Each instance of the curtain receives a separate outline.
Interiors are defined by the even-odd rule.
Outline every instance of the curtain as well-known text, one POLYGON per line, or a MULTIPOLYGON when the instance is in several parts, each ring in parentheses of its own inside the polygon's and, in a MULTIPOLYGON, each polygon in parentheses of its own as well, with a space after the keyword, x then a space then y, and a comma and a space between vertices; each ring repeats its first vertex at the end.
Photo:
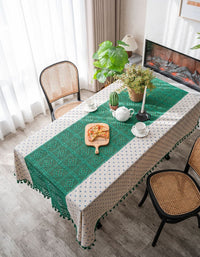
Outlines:
POLYGON ((42 70, 47 66, 59 61, 68 60, 72 61, 78 67, 80 84, 81 88, 88 89, 88 62, 86 25, 85 4, 85 0, 4 0, 0 0, 0 138, 2 139, 7 134, 11 132, 15 132, 18 127, 24 128, 26 122, 31 122, 38 113, 45 113, 46 105, 45 99, 39 84, 39 76, 42 70))
POLYGON ((88 51, 88 65, 89 69, 88 73, 90 89, 95 92, 101 89, 102 85, 101 85, 96 81, 92 79, 94 72, 93 61, 94 61, 92 57, 93 53, 97 51, 99 44, 104 41, 108 40, 112 41, 115 46, 117 40, 119 40, 120 30, 120 18, 121 0, 86 0, 87 25, 88 51))

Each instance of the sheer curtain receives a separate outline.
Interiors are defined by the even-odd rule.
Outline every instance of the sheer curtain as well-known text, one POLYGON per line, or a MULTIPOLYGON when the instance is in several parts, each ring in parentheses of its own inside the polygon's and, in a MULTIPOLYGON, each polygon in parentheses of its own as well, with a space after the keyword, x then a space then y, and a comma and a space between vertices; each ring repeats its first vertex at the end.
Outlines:
POLYGON ((42 69, 49 65, 62 60, 69 60, 76 64, 78 68, 81 88, 87 88, 88 83, 87 75, 88 59, 87 48, 85 6, 85 0, 4 0, 0 0, 0 138, 3 139, 5 135, 11 132, 15 132, 18 127, 24 128, 26 122, 31 122, 36 115, 40 113, 45 113, 45 102, 43 94, 40 87, 38 78, 42 69))

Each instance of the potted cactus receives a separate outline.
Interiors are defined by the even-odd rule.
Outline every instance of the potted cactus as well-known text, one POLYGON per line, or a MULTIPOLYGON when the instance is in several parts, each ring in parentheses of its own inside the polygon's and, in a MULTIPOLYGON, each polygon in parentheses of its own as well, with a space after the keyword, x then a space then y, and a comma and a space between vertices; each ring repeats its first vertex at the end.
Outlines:
POLYGON ((112 110, 116 110, 118 108, 119 102, 119 98, 117 92, 111 92, 110 94, 109 101, 109 105, 112 110))

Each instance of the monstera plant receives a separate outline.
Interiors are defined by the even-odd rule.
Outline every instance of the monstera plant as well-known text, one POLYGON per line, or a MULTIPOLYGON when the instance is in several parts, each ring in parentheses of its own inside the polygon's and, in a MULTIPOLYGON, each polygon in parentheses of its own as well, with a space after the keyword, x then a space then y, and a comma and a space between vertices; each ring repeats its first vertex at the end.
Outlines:
POLYGON ((128 55, 123 46, 128 46, 127 44, 122 41, 118 40, 120 41, 117 41, 117 46, 113 46, 113 43, 110 41, 106 41, 102 42, 99 46, 99 49, 93 55, 93 59, 95 59, 94 63, 93 63, 96 69, 93 78, 97 80, 101 83, 109 83, 112 79, 115 74, 120 74, 123 72, 125 64, 128 63, 128 55))

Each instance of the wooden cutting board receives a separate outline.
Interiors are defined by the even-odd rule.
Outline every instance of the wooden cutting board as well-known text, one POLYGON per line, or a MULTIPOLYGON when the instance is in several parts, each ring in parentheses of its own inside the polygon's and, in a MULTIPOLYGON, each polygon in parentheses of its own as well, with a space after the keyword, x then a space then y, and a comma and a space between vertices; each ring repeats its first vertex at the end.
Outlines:
POLYGON ((109 125, 104 123, 89 123, 91 124, 87 124, 85 128, 85 143, 86 145, 95 147, 95 154, 99 154, 99 148, 100 146, 104 146, 108 144, 109 144, 110 131, 109 130, 109 125), (96 126, 94 125, 102 125, 108 129, 109 136, 108 139, 100 136, 98 136, 92 141, 89 140, 88 135, 88 131, 92 126, 96 126))

